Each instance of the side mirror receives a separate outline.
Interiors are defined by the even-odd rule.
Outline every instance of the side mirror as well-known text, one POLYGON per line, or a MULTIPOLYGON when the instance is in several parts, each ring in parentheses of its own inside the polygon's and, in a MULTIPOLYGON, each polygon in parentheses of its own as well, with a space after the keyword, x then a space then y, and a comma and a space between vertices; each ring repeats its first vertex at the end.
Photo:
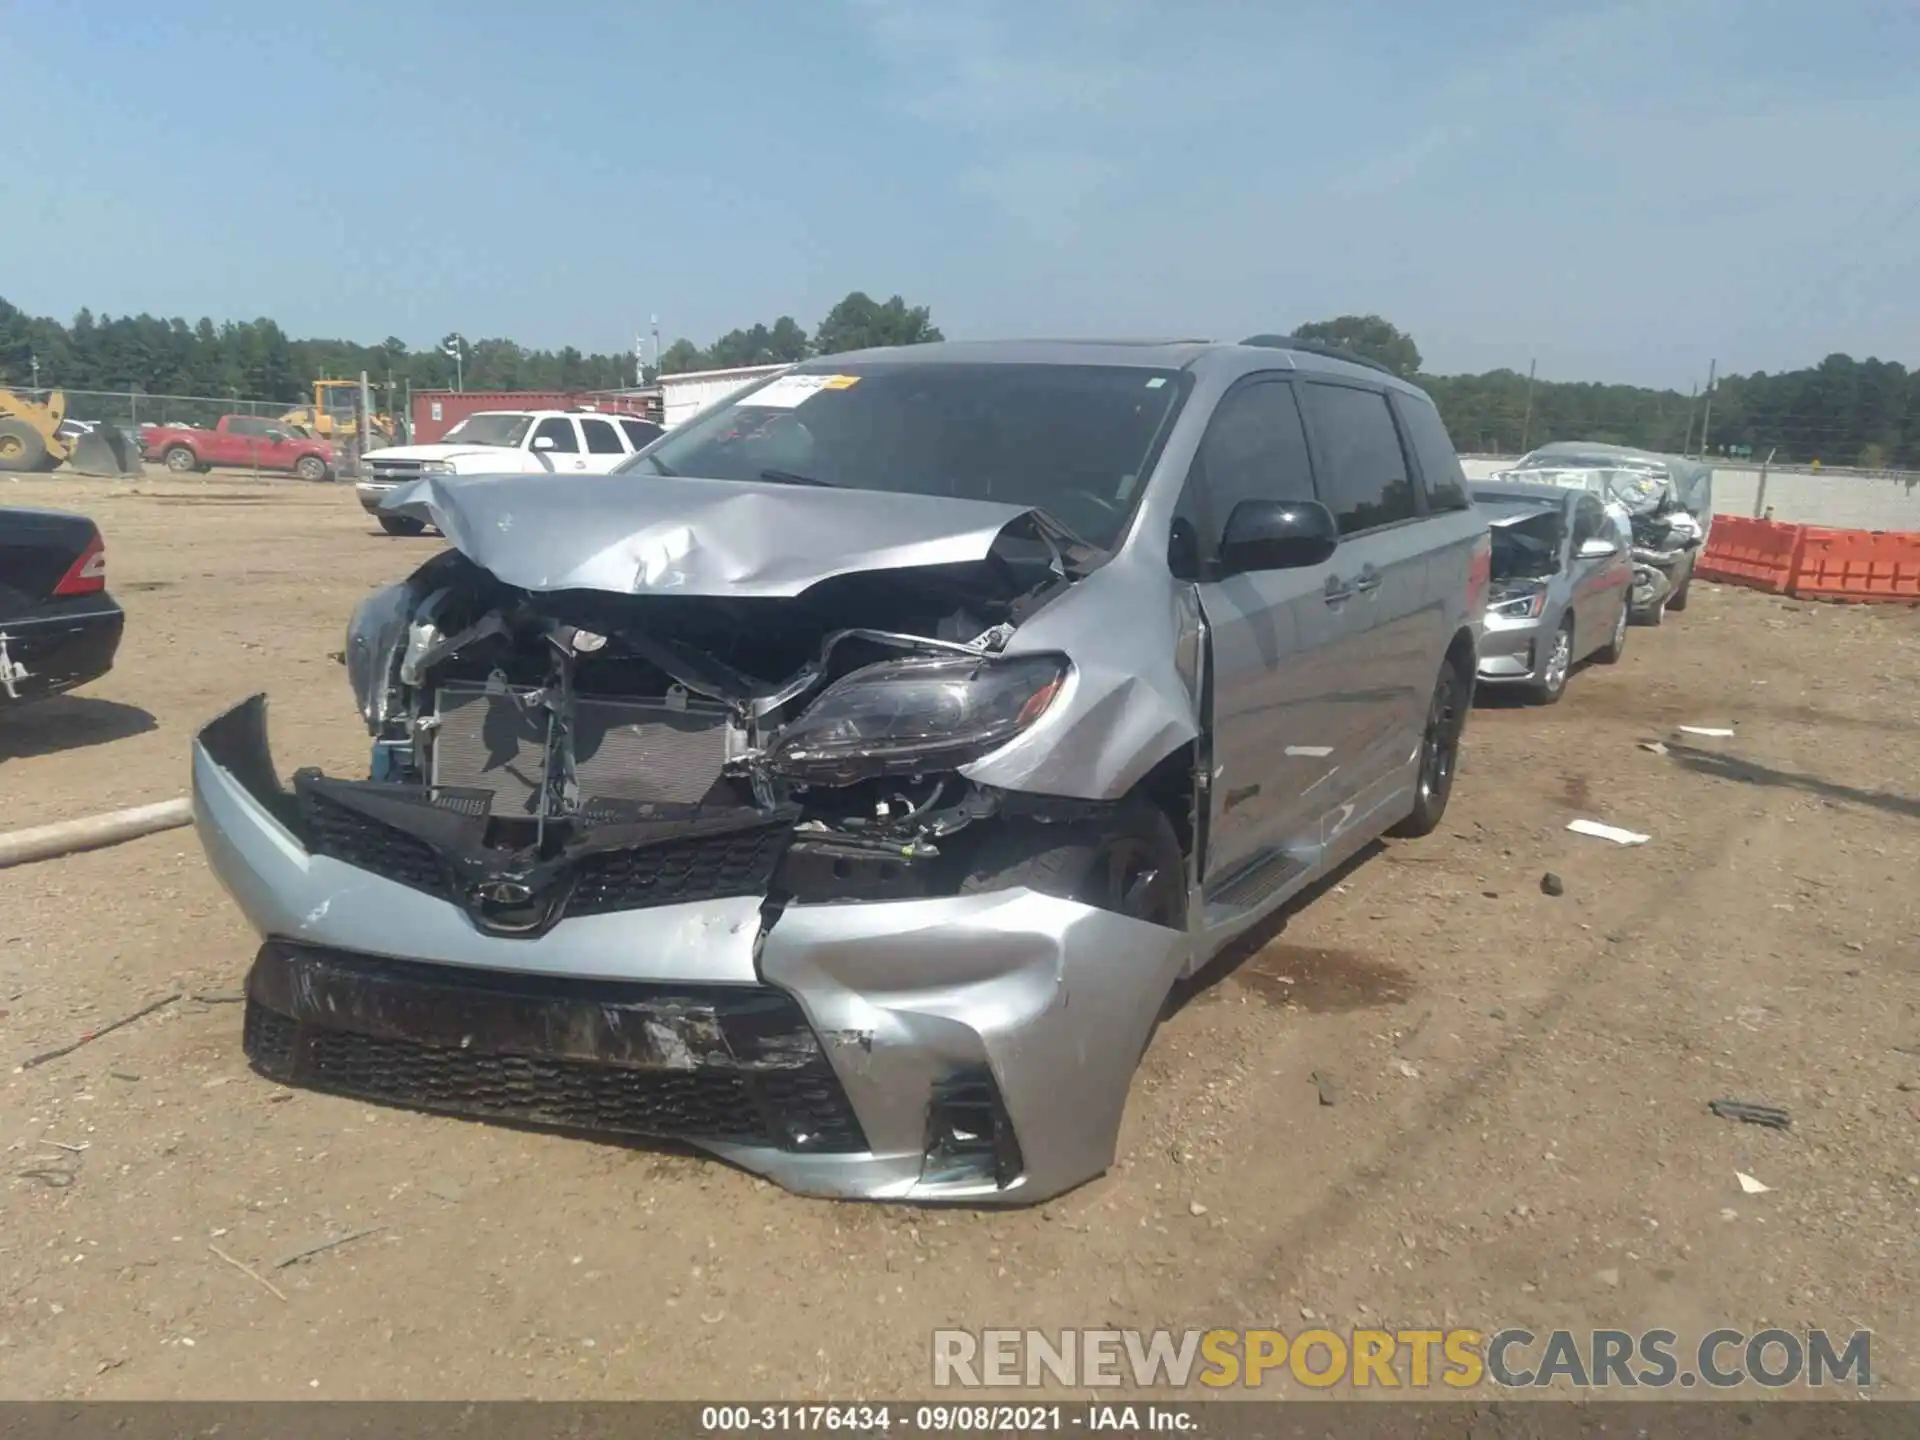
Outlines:
POLYGON ((1605 559, 1618 554, 1620 550, 1618 544, 1605 538, 1595 537, 1584 541, 1577 550, 1577 558, 1584 560, 1605 559))
POLYGON ((1323 563, 1333 556, 1340 539, 1337 519, 1327 507, 1315 501, 1244 500, 1237 504, 1228 519, 1218 555, 1221 568, 1227 574, 1312 567, 1323 563))
POLYGON ((554 442, 552 438, 547 436, 536 436, 532 442, 532 448, 536 450, 550 450, 554 448, 554 442))

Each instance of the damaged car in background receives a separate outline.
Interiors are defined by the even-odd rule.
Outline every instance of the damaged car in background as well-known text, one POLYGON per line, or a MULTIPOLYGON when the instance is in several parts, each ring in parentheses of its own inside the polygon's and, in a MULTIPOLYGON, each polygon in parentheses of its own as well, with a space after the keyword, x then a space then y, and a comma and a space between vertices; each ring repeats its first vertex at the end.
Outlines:
POLYGON ((1659 625, 1668 611, 1682 612, 1688 603, 1691 578, 1712 526, 1712 467, 1702 461, 1595 442, 1555 442, 1532 451, 1494 480, 1568 485, 1594 491, 1620 521, 1630 539, 1633 569, 1632 618, 1641 624, 1659 625))
POLYGON ((1491 584, 1479 652, 1479 683, 1517 688, 1536 703, 1551 704, 1562 699, 1574 664, 1590 656, 1609 666, 1621 660, 1627 640, 1632 576, 1626 541, 1595 493, 1551 484, 1482 483, 1473 488, 1474 502, 1488 515, 1492 534, 1491 584))
POLYGON ((1083 1182, 1111 1164, 1130 1078, 1177 980, 1381 833, 1425 834, 1445 810, 1470 697, 1491 546, 1436 411, 1423 393, 1377 369, 1269 338, 1245 343, 935 345, 812 361, 731 397, 604 476, 423 477, 384 505, 440 529, 452 547, 360 606, 344 654, 373 750, 366 778, 276 772, 259 695, 205 726, 193 751, 196 822, 212 866, 264 940, 247 977, 244 1048, 275 1079, 375 1101, 521 1123, 690 1143, 801 1192, 848 1197, 1031 1203, 1083 1182))

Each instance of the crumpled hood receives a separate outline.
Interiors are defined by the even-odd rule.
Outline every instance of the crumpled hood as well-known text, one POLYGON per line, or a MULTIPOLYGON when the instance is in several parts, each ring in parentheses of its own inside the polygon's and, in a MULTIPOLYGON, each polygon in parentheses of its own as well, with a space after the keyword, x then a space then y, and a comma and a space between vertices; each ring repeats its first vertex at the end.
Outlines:
POLYGON ((960 499, 630 473, 625 475, 429 476, 390 494, 382 510, 430 522, 458 550, 506 584, 530 591, 589 589, 613 593, 788 597, 841 573, 982 561, 1007 525, 1033 512, 1017 505, 960 499))

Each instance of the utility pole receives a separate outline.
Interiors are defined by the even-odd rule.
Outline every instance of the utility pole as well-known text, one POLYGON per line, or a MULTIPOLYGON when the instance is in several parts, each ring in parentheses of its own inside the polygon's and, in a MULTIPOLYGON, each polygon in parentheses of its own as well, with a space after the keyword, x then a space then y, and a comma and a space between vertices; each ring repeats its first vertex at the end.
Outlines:
POLYGON ((653 362, 657 373, 661 362, 661 352, 659 322, 657 314, 653 314, 650 319, 653 350, 653 362))
POLYGON ((360 459, 371 447, 371 434, 370 389, 368 373, 364 370, 360 373, 359 392, 358 441, 359 449, 356 458, 356 475, 364 474, 360 467, 363 463, 360 459))
POLYGON ((36 392, 39 390, 39 365, 37 353, 30 352, 31 382, 31 389, 36 392))
POLYGON ((1689 406, 1686 429, 1681 454, 1686 456, 1691 454, 1694 417, 1697 406, 1698 388, 1697 384, 1690 388, 1689 406))
POLYGON ((1770 467, 1777 452, 1777 446, 1771 448, 1761 466, 1753 509, 1753 518, 1760 518, 1764 517, 1765 498, 1770 467))
POLYGON ((442 347, 442 352, 455 360, 456 368, 456 392, 463 391, 463 363, 464 341, 457 333, 442 347))
POLYGON ((637 389, 645 384, 644 368, 645 350, 645 340, 641 334, 636 333, 633 346, 634 372, 634 384, 637 389))
POLYGON ((1528 446, 1537 360, 1530 360, 1525 409, 1520 445, 1520 450, 1523 455, 1528 452, 1528 446))
POLYGON ((1699 457, 1704 458, 1707 452, 1708 435, 1717 367, 1717 361, 1710 361, 1710 368, 1700 435, 1699 457))

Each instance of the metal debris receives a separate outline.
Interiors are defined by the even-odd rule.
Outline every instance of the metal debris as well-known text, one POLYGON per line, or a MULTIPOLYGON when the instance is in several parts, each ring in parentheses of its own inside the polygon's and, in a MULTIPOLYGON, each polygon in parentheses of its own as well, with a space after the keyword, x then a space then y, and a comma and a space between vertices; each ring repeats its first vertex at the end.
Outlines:
POLYGON ((1735 1120, 1781 1130, 1789 1129, 1792 1123, 1788 1112, 1782 1108, 1723 1099, 1708 1102, 1710 1111, 1720 1118, 1735 1120))

